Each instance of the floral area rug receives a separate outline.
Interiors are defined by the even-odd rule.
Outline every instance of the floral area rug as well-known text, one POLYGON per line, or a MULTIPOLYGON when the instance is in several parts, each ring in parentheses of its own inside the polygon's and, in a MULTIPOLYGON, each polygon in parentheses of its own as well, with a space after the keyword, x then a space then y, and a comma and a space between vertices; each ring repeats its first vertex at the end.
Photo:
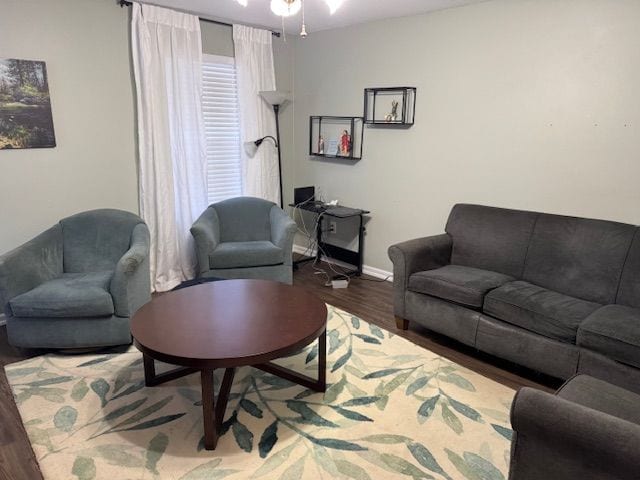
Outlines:
MULTIPOLYGON (((327 393, 317 393, 247 366, 237 370, 223 425, 224 432, 215 451, 204 451, 200 380, 198 373, 154 387, 144 387, 141 353, 132 347, 124 352, 69 356, 49 354, 5 367, 18 407, 45 479, 118 479, 280 479, 434 479, 502 480, 507 476, 511 432, 507 413, 515 392, 341 310, 329 306, 327 374, 327 393)), ((315 342, 298 354, 278 362, 314 377, 317 371, 317 346, 315 342)), ((216 378, 216 390, 220 384, 221 375, 216 378)))

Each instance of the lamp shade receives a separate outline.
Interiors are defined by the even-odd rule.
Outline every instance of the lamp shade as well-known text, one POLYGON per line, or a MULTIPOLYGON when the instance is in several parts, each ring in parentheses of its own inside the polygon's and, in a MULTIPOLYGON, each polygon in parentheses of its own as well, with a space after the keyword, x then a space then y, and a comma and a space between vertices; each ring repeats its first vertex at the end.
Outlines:
POLYGON ((244 149, 246 154, 248 158, 253 158, 257 152, 258 146, 255 141, 247 141, 249 142, 244 142, 244 149))
POLYGON ((281 105, 285 103, 285 102, 289 100, 289 92, 285 92, 275 90, 271 91, 260 91, 259 95, 271 105, 281 105))

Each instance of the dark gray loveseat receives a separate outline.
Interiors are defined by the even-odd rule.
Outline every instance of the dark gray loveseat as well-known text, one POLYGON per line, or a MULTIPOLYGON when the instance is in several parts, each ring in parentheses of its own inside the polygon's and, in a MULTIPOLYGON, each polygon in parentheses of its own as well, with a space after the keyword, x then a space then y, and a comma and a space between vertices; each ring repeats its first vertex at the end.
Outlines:
POLYGON ((566 379, 579 372, 602 378, 636 391, 640 391, 640 232, 637 226, 613 222, 465 204, 458 204, 450 212, 445 234, 411 240, 389 247, 389 254, 394 266, 394 310, 399 328, 405 328, 412 321, 478 349, 555 377, 566 379))

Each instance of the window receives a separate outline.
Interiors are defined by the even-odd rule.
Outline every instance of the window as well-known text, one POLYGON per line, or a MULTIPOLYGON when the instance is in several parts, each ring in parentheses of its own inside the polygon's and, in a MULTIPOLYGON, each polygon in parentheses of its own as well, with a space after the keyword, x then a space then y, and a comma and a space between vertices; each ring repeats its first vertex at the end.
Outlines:
POLYGON ((212 203, 242 194, 240 125, 235 63, 232 57, 205 55, 203 57, 203 93, 202 102, 206 143, 208 202, 212 203))

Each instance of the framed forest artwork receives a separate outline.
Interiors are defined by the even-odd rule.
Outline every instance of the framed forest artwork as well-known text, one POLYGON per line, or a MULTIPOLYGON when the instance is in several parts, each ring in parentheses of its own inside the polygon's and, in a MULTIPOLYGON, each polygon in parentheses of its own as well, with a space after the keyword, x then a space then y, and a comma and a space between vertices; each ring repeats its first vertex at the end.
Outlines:
POLYGON ((56 146, 49 92, 48 80, 45 62, 28 60, 12 59, 0 59, 0 149, 49 148, 56 146))

